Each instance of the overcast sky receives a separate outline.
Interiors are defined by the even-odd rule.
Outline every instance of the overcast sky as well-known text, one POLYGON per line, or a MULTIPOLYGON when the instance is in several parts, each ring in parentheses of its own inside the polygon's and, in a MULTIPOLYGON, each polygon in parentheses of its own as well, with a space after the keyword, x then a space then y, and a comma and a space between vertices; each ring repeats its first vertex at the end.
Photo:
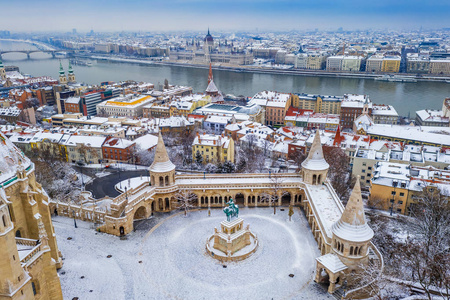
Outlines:
POLYGON ((213 30, 258 30, 325 29, 335 29, 339 27, 346 29, 365 29, 369 28, 382 29, 409 29, 450 27, 450 0, 444 0, 336 0, 332 1, 328 0, 226 0, 108 0, 0 0, 0 30, 21 31, 68 31, 75 27, 79 32, 88 30, 101 31, 141 30, 146 31, 192 30, 203 30, 209 26, 213 30))

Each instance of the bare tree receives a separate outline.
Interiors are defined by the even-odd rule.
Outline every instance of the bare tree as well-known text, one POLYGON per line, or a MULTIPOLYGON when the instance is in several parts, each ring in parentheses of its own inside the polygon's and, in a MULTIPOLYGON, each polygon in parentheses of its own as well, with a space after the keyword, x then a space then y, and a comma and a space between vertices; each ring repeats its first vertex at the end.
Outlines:
POLYGON ((282 188, 282 184, 284 180, 278 175, 274 174, 270 176, 270 183, 271 187, 268 192, 266 192, 262 193, 262 198, 264 201, 268 201, 271 206, 273 206, 274 212, 274 216, 276 213, 276 208, 278 204, 279 199, 288 194, 290 194, 282 188))
POLYGON ((301 165, 302 163, 306 158, 306 157, 305 153, 301 150, 297 148, 297 149, 289 154, 288 159, 293 161, 298 171, 301 169, 301 165))
POLYGON ((432 290, 447 291, 447 299, 450 299, 448 295, 450 288, 450 209, 449 195, 445 195, 435 186, 428 186, 418 195, 416 204, 411 207, 411 215, 416 218, 411 227, 417 232, 418 238, 410 240, 406 247, 406 262, 412 272, 413 281, 417 281, 421 286, 430 300, 432 299, 432 290))
POLYGON ((191 190, 187 189, 181 189, 175 196, 178 202, 177 206, 178 208, 179 209, 184 211, 184 215, 187 216, 188 211, 194 207, 194 203, 197 199, 197 197, 191 190))
POLYGON ((324 157, 330 166, 328 172, 328 178, 331 184, 340 198, 345 204, 347 201, 351 190, 349 187, 353 186, 355 179, 351 177, 349 165, 349 158, 341 148, 337 147, 323 146, 323 151, 324 157))

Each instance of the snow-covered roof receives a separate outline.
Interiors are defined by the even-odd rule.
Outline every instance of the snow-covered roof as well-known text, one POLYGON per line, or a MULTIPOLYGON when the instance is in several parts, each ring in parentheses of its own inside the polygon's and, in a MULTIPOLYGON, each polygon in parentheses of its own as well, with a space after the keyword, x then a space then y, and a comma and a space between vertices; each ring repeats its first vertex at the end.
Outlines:
POLYGON ((157 145, 158 141, 158 137, 154 135, 150 134, 146 134, 146 135, 140 137, 134 140, 140 149, 144 150, 151 149, 157 145))
POLYGON ((339 258, 336 254, 330 253, 326 254, 315 259, 320 263, 328 270, 333 273, 337 273, 344 270, 348 268, 339 258))
POLYGON ((31 165, 31 161, 2 133, 0 133, 0 184, 3 185, 11 178, 15 176, 18 168, 27 168, 31 165))

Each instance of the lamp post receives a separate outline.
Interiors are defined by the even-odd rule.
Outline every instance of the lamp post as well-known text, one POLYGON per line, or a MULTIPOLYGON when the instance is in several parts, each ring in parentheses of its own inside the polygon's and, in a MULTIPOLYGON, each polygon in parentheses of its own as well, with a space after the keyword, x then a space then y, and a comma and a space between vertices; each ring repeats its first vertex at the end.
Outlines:
POLYGON ((76 211, 72 210, 73 214, 74 222, 74 227, 77 228, 77 226, 75 212, 76 211))
POLYGON ((83 171, 82 166, 80 166, 81 176, 81 186, 82 184, 81 190, 84 191, 84 186, 83 175, 83 171))

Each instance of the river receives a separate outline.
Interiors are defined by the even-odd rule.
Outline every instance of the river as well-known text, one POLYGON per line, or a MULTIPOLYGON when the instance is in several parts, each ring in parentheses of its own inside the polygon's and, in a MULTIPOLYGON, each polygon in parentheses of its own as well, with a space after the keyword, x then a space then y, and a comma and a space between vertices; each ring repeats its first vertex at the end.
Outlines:
MULTIPOLYGON (((265 90, 272 90, 290 93, 306 93, 328 95, 341 95, 349 93, 360 94, 368 94, 374 103, 393 105, 400 115, 414 117, 416 110, 427 109, 441 109, 444 98, 450 97, 450 84, 441 82, 426 82, 408 83, 376 81, 372 79, 358 79, 268 74, 246 73, 238 73, 231 71, 214 70, 214 80, 218 88, 225 94, 251 96, 258 92, 265 90)), ((129 79, 154 83, 163 83, 166 77, 170 84, 192 86, 195 92, 201 92, 206 89, 208 73, 205 69, 188 68, 175 66, 136 64, 120 62, 96 61, 92 67, 76 65, 72 66, 78 82, 84 82, 90 84, 98 84, 105 81, 120 81, 129 79)), ((19 67, 22 73, 38 76, 47 75, 58 79, 59 59, 52 59, 50 54, 40 53, 32 53, 29 60, 24 53, 10 53, 2 55, 3 65, 14 65, 19 67)), ((18 50, 37 49, 33 45, 21 42, 0 41, 0 50, 18 50)), ((64 58, 60 60, 67 73, 68 59, 64 58)))

